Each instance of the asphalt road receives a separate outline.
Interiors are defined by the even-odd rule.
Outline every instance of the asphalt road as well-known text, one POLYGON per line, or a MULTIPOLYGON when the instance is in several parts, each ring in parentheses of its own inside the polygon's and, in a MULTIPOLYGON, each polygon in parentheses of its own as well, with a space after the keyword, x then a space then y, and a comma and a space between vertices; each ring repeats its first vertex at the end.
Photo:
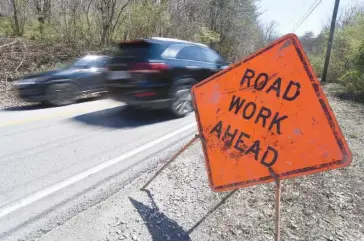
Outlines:
POLYGON ((136 111, 122 104, 105 99, 79 103, 70 106, 54 108, 46 108, 42 106, 21 107, 5 109, 0 111, 0 240, 27 240, 39 237, 65 222, 73 216, 106 199, 143 172, 157 166, 159 162, 165 160, 196 133, 195 119, 193 114, 181 119, 174 119, 165 112, 136 111))

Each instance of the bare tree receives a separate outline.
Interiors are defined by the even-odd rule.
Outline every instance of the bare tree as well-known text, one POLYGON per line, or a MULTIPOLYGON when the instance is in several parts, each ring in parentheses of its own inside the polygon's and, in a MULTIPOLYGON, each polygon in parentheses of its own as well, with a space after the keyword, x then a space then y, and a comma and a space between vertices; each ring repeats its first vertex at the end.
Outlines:
POLYGON ((99 13, 100 32, 100 40, 102 45, 109 42, 111 34, 113 20, 114 20, 116 8, 117 1, 115 0, 97 0, 95 3, 97 12, 99 13))
POLYGON ((0 1, 0 16, 10 16, 11 14, 10 7, 11 9, 10 4, 11 6, 10 2, 6 1, 0 1))
POLYGON ((37 16, 38 14, 39 30, 39 31, 42 37, 43 36, 44 26, 45 21, 50 19, 51 11, 51 0, 34 0, 36 11, 37 16))
POLYGON ((267 24, 262 26, 263 34, 263 39, 265 43, 266 44, 267 44, 277 38, 277 32, 276 30, 277 24, 274 20, 272 21, 271 21, 267 24))
POLYGON ((11 2, 13 10, 13 26, 14 34, 17 35, 22 35, 22 31, 20 26, 20 22, 18 16, 19 16, 17 3, 16 2, 15 0, 11 0, 11 2))
MULTIPOLYGON (((339 16, 337 22, 337 28, 344 27, 353 23, 358 15, 358 13, 359 13, 363 12, 363 8, 359 6, 350 6, 352 7, 345 8, 340 11, 339 16)), ((328 24, 327 24, 328 26, 330 25, 328 24)))
MULTIPOLYGON (((116 39, 127 39, 139 37, 145 37, 156 35, 203 42, 212 46, 227 58, 234 60, 252 52, 265 40, 274 38, 276 24, 272 23, 263 29, 258 24, 257 18, 259 14, 255 4, 256 0, 119 0, 7 0, 11 10, 13 22, 14 33, 23 34, 25 16, 30 19, 29 23, 38 22, 40 38, 53 38, 65 42, 82 45, 83 42, 105 45, 116 39), (31 12, 27 12, 28 5, 30 5, 31 12), (47 22, 47 36, 45 28, 47 22)), ((35 39, 39 36, 32 33, 35 39)))

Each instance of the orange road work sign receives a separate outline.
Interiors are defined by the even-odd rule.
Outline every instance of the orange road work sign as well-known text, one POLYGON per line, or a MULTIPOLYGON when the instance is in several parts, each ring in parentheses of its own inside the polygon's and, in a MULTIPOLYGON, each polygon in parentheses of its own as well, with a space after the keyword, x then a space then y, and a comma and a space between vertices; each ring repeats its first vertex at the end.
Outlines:
POLYGON ((351 153, 334 115, 297 37, 292 33, 281 38, 265 48, 194 86, 192 91, 198 125, 203 147, 210 184, 211 188, 215 191, 221 191, 239 188, 274 181, 277 176, 281 180, 329 170, 346 166, 350 164, 352 159, 351 153))

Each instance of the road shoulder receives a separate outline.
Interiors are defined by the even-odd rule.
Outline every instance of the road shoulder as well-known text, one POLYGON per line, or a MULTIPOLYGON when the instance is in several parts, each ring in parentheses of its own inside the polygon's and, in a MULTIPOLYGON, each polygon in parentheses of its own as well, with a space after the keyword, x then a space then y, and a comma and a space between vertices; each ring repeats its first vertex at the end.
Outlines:
MULTIPOLYGON (((185 152, 148 187, 149 192, 137 190, 154 171, 145 173, 110 198, 77 215, 64 224, 52 230, 38 239, 39 240, 201 240, 273 240, 274 226, 274 184, 260 185, 240 190, 226 200, 224 199, 229 193, 213 193, 209 188, 200 143, 197 143, 185 152)), ((352 165, 347 168, 290 180, 283 181, 282 206, 282 240, 364 240, 364 227, 362 220, 364 216, 364 188, 362 176, 364 165, 361 161, 363 157, 364 106, 353 102, 340 100, 330 95, 330 103, 336 115, 352 151, 354 159, 352 165)))

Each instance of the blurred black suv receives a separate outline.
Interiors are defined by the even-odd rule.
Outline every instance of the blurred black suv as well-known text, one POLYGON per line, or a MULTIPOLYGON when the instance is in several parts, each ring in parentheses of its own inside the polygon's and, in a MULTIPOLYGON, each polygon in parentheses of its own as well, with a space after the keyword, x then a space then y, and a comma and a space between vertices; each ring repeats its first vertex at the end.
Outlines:
POLYGON ((163 38, 148 38, 119 43, 117 50, 113 55, 109 63, 109 70, 107 83, 109 95, 114 99, 124 102, 129 105, 139 107, 153 109, 164 109, 168 108, 176 117, 183 117, 193 110, 190 91, 192 86, 228 66, 228 63, 223 60, 220 55, 210 48, 205 45, 197 43, 175 39, 163 38))

